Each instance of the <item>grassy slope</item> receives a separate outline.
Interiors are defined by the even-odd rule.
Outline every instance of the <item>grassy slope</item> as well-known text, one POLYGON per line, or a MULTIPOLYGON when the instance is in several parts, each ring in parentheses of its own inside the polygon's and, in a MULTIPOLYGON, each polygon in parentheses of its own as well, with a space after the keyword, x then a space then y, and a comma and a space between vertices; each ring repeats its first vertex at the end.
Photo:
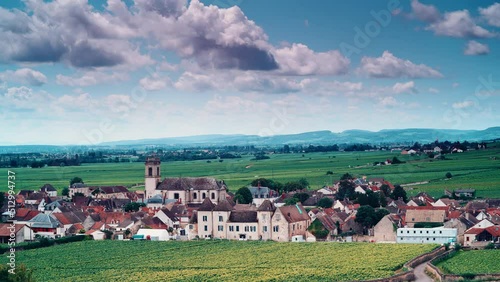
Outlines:
MULTIPOLYGON (((500 197, 500 190, 498 186, 500 182, 500 148, 487 150, 466 152, 461 154, 447 155, 450 160, 438 161, 431 161, 426 157, 403 156, 396 153, 384 152, 352 152, 320 153, 300 154, 272 155, 270 160, 252 161, 250 155, 239 159, 225 160, 221 163, 201 161, 167 162, 162 164, 162 177, 193 176, 210 176, 225 180, 231 191, 247 184, 257 177, 273 178, 278 181, 285 182, 305 177, 311 184, 312 188, 316 189, 339 178, 343 174, 348 172, 357 176, 365 175, 369 177, 382 176, 394 183, 410 183, 424 181, 431 181, 427 184, 415 186, 411 193, 415 194, 421 191, 426 191, 435 196, 441 196, 445 188, 451 189, 458 188, 474 188, 478 190, 477 196, 488 197, 500 197), (408 163, 398 165, 373 167, 371 164, 376 161, 382 161, 395 156, 408 163), (449 171, 455 176, 450 180, 444 180, 444 176, 449 171), (333 176, 326 175, 326 171, 333 171, 333 176), (490 158, 496 156, 496 161, 490 158)), ((16 189, 36 189, 45 183, 50 183, 60 190, 67 185, 70 179, 75 176, 82 177, 86 183, 94 185, 125 185, 130 187, 138 183, 143 183, 144 167, 142 163, 118 163, 116 164, 85 164, 79 167, 50 167, 39 169, 20 168, 14 170, 17 176, 16 189)), ((0 169, 0 175, 7 175, 7 169, 0 169)), ((6 190, 5 185, 0 188, 6 190)))
MULTIPOLYGON (((37 281, 199 281, 260 281, 272 279, 276 281, 318 281, 361 280, 390 276, 405 262, 418 255, 431 250, 435 245, 347 243, 293 243, 222 241, 159 242, 143 241, 84 241, 35 250, 17 252, 17 263, 24 263, 32 270, 37 281)), ((0 263, 5 263, 7 258, 2 255, 0 263)))
POLYGON ((475 250, 473 251, 462 251, 457 254, 451 258, 439 263, 437 266, 441 268, 445 273, 464 274, 473 274, 496 273, 500 273, 500 250, 475 250))

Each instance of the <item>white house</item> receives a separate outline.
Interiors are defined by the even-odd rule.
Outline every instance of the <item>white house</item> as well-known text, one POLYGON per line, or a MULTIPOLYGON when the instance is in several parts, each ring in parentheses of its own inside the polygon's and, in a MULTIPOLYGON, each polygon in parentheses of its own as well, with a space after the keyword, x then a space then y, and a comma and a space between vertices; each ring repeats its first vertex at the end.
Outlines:
POLYGON ((452 243, 456 242, 458 233, 456 228, 447 228, 440 227, 436 228, 398 228, 397 233, 396 242, 399 243, 438 243, 436 244, 452 243))

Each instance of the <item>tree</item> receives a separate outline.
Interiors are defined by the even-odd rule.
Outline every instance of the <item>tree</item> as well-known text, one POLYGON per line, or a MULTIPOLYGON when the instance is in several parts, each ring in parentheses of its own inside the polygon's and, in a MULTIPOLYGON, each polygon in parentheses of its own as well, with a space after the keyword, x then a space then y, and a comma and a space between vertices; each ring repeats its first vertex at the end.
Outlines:
POLYGON ((345 173, 345 174, 341 176, 340 180, 342 181, 343 180, 349 180, 353 179, 353 176, 351 174, 347 173, 345 173))
POLYGON ((366 205, 359 207, 356 213, 355 223, 356 222, 360 224, 366 229, 370 228, 376 224, 376 216, 374 208, 370 206, 366 205))
POLYGON ((305 189, 309 187, 309 182, 306 180, 308 179, 302 178, 301 179, 300 178, 298 182, 301 186, 302 184, 302 189, 305 189))
POLYGON ((308 199, 309 199, 310 195, 307 193, 298 193, 293 196, 300 202, 303 203, 308 199))
POLYGON ((286 153, 290 153, 290 149, 289 145, 284 145, 283 152, 286 153))
POLYGON ((124 207, 124 211, 127 212, 138 212, 141 207, 145 207, 146 205, 145 203, 131 202, 129 203, 127 203, 124 207))
POLYGON ((252 203, 253 199, 253 197, 251 191, 247 188, 249 187, 242 187, 236 191, 234 199, 236 199, 234 200, 241 204, 247 204, 252 203))
POLYGON ((380 188, 380 189, 384 194, 385 195, 389 195, 391 194, 391 190, 390 186, 386 184, 382 184, 380 188))
POLYGON ((84 183, 82 179, 83 178, 78 177, 74 177, 74 178, 70 180, 70 185, 72 185, 76 183, 84 183))
POLYGON ((279 193, 282 192, 283 185, 279 182, 264 178, 259 178, 257 179, 256 179, 251 182, 251 186, 257 187, 259 184, 259 182, 262 187, 267 187, 279 193))
POLYGON ((445 177, 449 179, 452 178, 452 174, 449 172, 447 172, 445 176, 447 176, 445 177))
POLYGON ((283 190, 286 192, 297 191, 297 190, 301 190, 305 188, 302 184, 297 181, 292 181, 294 182, 288 182, 283 186, 283 190))
POLYGON ((392 162, 392 164, 400 164, 405 162, 399 160, 397 157, 393 157, 392 162))
POLYGON ((379 202, 381 207, 386 207, 387 205, 387 200, 384 192, 382 191, 380 191, 379 194, 379 202))
POLYGON ((69 188, 65 187, 66 188, 63 188, 62 192, 62 196, 67 196, 68 198, 69 194, 69 188))
POLYGON ((333 175, 333 172, 332 171, 328 171, 327 170, 326 175, 333 175))
POLYGON ((285 201, 285 206, 294 205, 298 203, 298 199, 294 197, 290 197, 292 198, 287 198, 285 201))
POLYGON ((396 185, 391 195, 391 198, 397 200, 400 198, 405 202, 407 202, 408 201, 407 196, 407 194, 403 187, 399 186, 401 185, 396 185))
POLYGON ((386 209, 380 208, 381 209, 377 209, 377 211, 375 213, 376 217, 376 221, 374 225, 378 223, 383 217, 391 213, 386 209))
POLYGON ((329 198, 325 197, 323 198, 321 198, 318 203, 318 206, 324 208, 331 208, 333 205, 333 200, 329 198))
POLYGON ((354 185, 351 181, 347 180, 341 180, 339 184, 339 190, 337 194, 337 198, 340 200, 342 200, 346 198, 353 198, 355 195, 355 189, 354 185))
POLYGON ((357 197, 359 205, 368 205, 374 208, 378 208, 380 205, 379 201, 379 197, 377 194, 370 190, 367 190, 365 194, 358 194, 358 197, 357 197))

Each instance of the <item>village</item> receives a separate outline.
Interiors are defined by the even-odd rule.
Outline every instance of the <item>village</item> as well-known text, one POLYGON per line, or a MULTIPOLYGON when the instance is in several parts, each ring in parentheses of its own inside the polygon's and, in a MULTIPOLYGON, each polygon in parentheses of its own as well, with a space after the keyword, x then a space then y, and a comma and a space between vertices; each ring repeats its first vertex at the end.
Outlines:
MULTIPOLYGON (((36 241, 44 237, 53 239, 68 236, 89 235, 95 240, 193 240, 208 239, 292 241, 297 242, 331 241, 350 242, 459 244, 464 247, 483 248, 500 243, 500 200, 494 199, 474 200, 474 189, 445 190, 446 196, 436 199, 423 192, 409 198, 399 185, 395 186, 383 178, 347 177, 319 190, 302 190, 279 194, 275 191, 260 184, 248 187, 252 197, 251 203, 240 203, 234 193, 229 192, 224 181, 208 177, 195 177, 161 178, 161 160, 156 157, 149 157, 145 163, 145 190, 132 192, 123 186, 88 186, 83 183, 75 183, 69 186, 69 196, 59 196, 56 189, 49 184, 43 185, 38 191, 22 190, 15 196, 15 243, 36 241)), ((0 243, 8 243, 11 238, 12 228, 10 223, 1 223, 0 228, 0 243)), ((13 215, 4 203, 2 217, 5 222, 13 215)))

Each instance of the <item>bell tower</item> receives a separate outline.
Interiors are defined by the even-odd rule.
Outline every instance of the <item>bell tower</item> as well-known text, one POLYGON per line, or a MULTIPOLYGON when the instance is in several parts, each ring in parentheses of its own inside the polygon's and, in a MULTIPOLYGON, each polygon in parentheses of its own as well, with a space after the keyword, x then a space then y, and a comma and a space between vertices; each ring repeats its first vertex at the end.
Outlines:
POLYGON ((161 181, 161 163, 160 158, 156 157, 147 157, 145 164, 145 200, 149 199, 155 195, 155 191, 159 182, 161 181))

